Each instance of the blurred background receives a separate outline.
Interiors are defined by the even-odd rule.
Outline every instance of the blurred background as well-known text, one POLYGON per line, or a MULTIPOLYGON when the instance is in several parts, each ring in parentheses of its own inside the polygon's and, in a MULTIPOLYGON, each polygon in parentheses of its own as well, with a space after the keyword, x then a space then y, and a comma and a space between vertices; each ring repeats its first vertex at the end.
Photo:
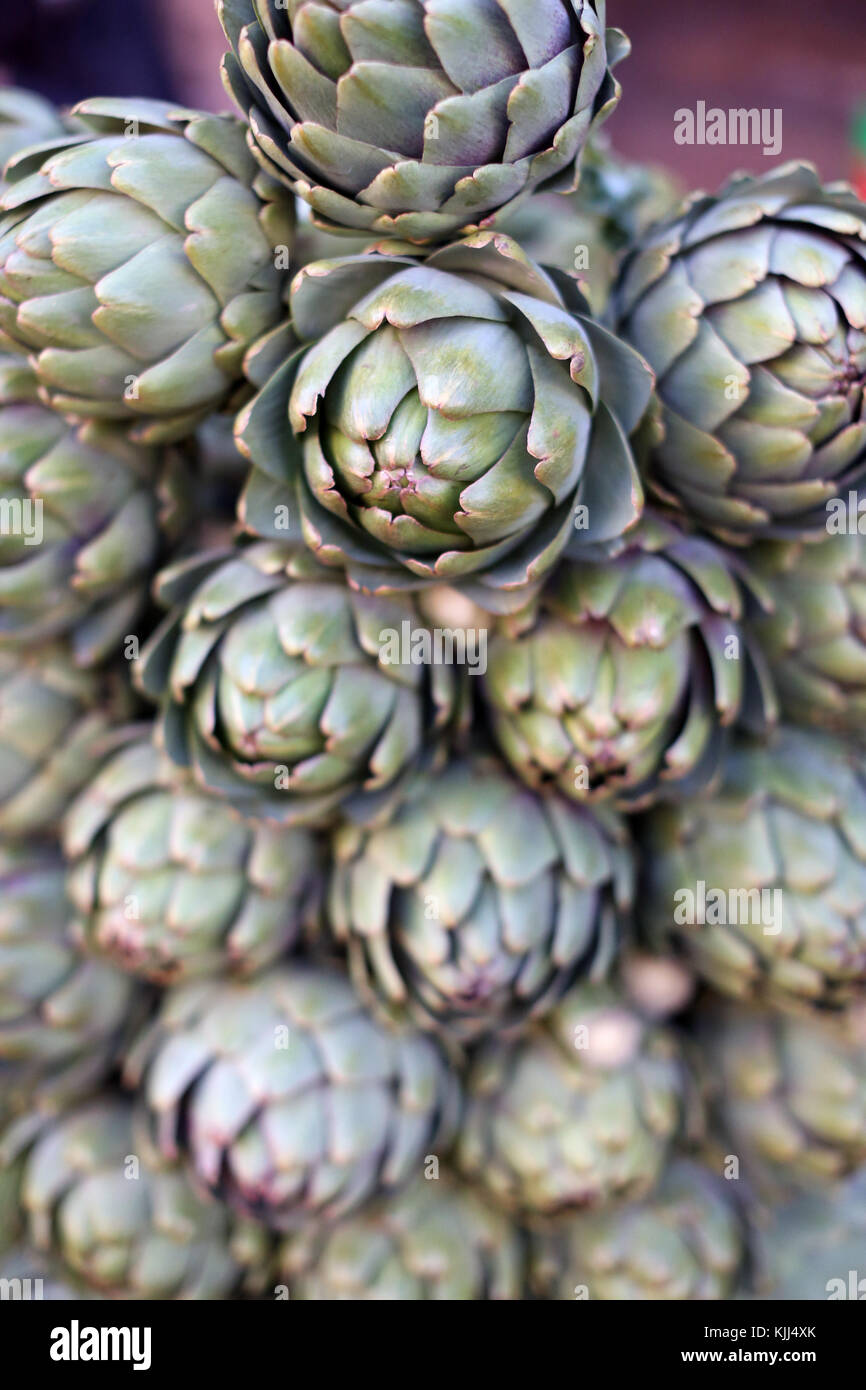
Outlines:
MULTIPOLYGON (((816 162, 824 178, 853 177, 866 189, 866 5, 863 0, 837 0, 819 5, 812 0, 729 0, 715 7, 687 0, 608 0, 608 22, 622 27, 633 40, 635 55, 618 70, 626 90, 626 101, 606 128, 622 153, 668 166, 692 186, 713 187, 732 170, 745 167, 758 171, 775 163, 753 148, 675 144, 674 111, 705 101, 708 107, 780 108, 784 116, 781 159, 804 157, 816 162)), ((159 96, 210 109, 227 108, 217 69, 224 44, 212 0, 29 0, 3 4, 0 22, 0 80, 34 88, 62 104, 93 95, 159 96)))

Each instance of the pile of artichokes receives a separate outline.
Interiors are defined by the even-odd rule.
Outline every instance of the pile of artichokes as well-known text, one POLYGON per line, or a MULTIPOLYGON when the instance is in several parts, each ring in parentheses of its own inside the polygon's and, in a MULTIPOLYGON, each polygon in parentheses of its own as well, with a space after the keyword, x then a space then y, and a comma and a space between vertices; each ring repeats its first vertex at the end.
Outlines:
POLYGON ((700 1300, 829 1297, 866 1215, 866 567, 858 498, 866 485, 866 205, 798 163, 679 202, 672 179, 618 158, 598 130, 621 97, 613 69, 629 42, 606 24, 605 0, 217 0, 228 47, 222 75, 241 117, 140 100, 88 98, 66 113, 23 91, 0 92, 0 1152, 0 1279, 43 1278, 50 1297, 75 1299, 700 1300))

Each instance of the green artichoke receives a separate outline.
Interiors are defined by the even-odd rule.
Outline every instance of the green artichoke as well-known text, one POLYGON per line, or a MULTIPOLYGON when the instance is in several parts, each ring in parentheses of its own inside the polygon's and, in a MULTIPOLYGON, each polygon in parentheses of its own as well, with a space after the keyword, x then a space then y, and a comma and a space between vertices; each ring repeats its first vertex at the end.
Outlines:
POLYGON ((250 146, 265 169, 295 190, 324 222, 419 241, 442 240, 538 186, 574 187, 587 134, 615 108, 620 92, 609 70, 630 48, 620 31, 605 28, 605 0, 329 0, 218 0, 218 13, 232 50, 223 63, 225 88, 250 120, 250 146))
POLYGON ((562 562, 534 606, 513 618, 501 620, 489 648, 488 669, 481 683, 498 745, 512 767, 534 789, 554 786, 571 799, 594 801, 613 799, 628 809, 700 787, 716 773, 727 744, 726 730, 741 716, 755 728, 776 718, 775 700, 756 644, 746 640, 740 624, 748 597, 758 605, 746 568, 703 538, 688 536, 660 517, 646 515, 637 529, 613 545, 562 562))
POLYGON ((85 132, 21 154, 9 165, 0 229, 0 327, 18 348, 28 353, 44 400, 65 414, 126 422, 135 438, 150 443, 189 435, 202 418, 237 398, 247 348, 282 319, 284 275, 276 265, 291 245, 293 218, 290 202, 260 173, 245 146, 242 125, 229 118, 206 115, 154 101, 103 99, 82 103, 74 111, 85 132))
POLYGON ((675 1036, 663 1027, 648 1023, 609 986, 581 986, 572 990, 554 1010, 515 1043, 498 1039, 485 1044, 474 1059, 467 1081, 467 1107, 457 1154, 466 1175, 482 1184, 501 1205, 528 1218, 549 1217, 575 1209, 600 1206, 618 1199, 640 1199, 656 1184, 667 1160, 670 1146, 685 1122, 688 1097, 687 1082, 675 1036))
POLYGON ((421 1176, 404 1192, 377 1204, 330 1229, 318 1227, 287 1239, 281 1257, 281 1275, 288 1280, 291 1298, 307 1301, 482 1301, 520 1300, 523 1293, 524 1256, 519 1235, 503 1215, 489 1207, 470 1189, 446 1179, 429 1180, 421 1176))
MULTIPOLYGON (((243 1288, 247 1275, 237 1245, 246 1252, 250 1243, 250 1231, 234 1232, 232 1218, 223 1205, 196 1195, 185 1173, 159 1162, 136 1141, 128 1103, 107 1096, 65 1116, 39 1138, 27 1159, 22 1185, 22 1202, 34 1246, 60 1255, 73 1274, 118 1299, 226 1299, 243 1288)), ((262 1229, 256 1237, 263 1253, 267 1251, 267 1234, 262 1229)))
POLYGON ((548 1299, 619 1301, 702 1301, 731 1299, 744 1261, 745 1251, 743 1222, 723 1184, 701 1166, 679 1159, 668 1167, 658 1189, 639 1203, 574 1216, 557 1223, 552 1233, 539 1237, 535 1261, 536 1275, 548 1299))
POLYGON ((759 1299, 809 1301, 863 1300, 866 1289, 863 1271, 863 1252, 866 1241, 866 1170, 858 1175, 825 1191, 805 1193, 772 1211, 757 1233, 757 1244, 760 1285, 759 1299))
POLYGON ((68 937, 69 909, 64 896, 65 869, 62 861, 51 849, 19 849, 0 842, 0 1117, 12 1152, 17 1151, 19 1139, 38 1129, 45 1111, 98 1085, 114 1062, 126 1023, 134 1018, 135 995, 132 982, 106 964, 79 956, 68 937))
POLYGON ((866 471, 866 208, 846 185, 822 186, 811 166, 789 164, 759 179, 738 175, 717 197, 692 197, 677 218, 654 229, 625 267, 615 300, 619 331, 647 357, 656 374, 663 437, 652 441, 648 469, 653 488, 709 529, 740 541, 755 535, 790 536, 826 529, 828 501, 856 486, 866 471))
POLYGON ((177 607, 143 653, 138 677, 145 692, 163 703, 163 739, 173 762, 192 768, 198 782, 244 811, 278 821, 318 823, 328 821, 349 792, 387 787, 417 762, 435 736, 458 713, 460 681, 450 665, 413 664, 410 653, 396 652, 389 635, 422 632, 425 628, 410 599, 358 595, 345 587, 339 574, 321 567, 303 546, 260 542, 247 549, 199 557, 165 571, 158 586, 161 599, 177 607))
POLYGON ((252 975, 296 944, 304 928, 314 924, 321 877, 317 844, 310 832, 254 823, 228 807, 189 788, 174 786, 162 759, 146 738, 137 739, 111 759, 73 804, 66 817, 65 852, 71 866, 67 888, 76 912, 71 931, 88 952, 132 973, 161 984, 172 984, 200 975, 233 972, 252 975))
POLYGON ((127 696, 110 674, 88 672, 77 669, 67 648, 59 644, 24 653, 0 650, 0 835, 25 837, 47 833, 56 828, 69 803, 95 772, 112 739, 112 719, 123 717, 128 708, 127 696))
POLYGON ((255 466, 240 512, 249 530, 279 540, 273 517, 299 519, 304 538, 326 563, 346 567, 350 584, 375 593, 454 581, 486 607, 523 606, 527 588, 551 569, 571 536, 593 542, 617 536, 637 519, 643 496, 627 437, 645 412, 653 378, 641 358, 591 319, 574 281, 558 272, 544 273, 509 237, 485 231, 419 260, 401 243, 305 267, 294 279, 291 295, 292 324, 301 344, 287 360, 282 335, 259 350, 250 369, 257 381, 276 369, 238 419, 239 442, 255 466))
POLYGON ((709 1012, 700 1018, 698 1034, 701 1058, 723 1143, 740 1159, 745 1174, 774 1197, 791 1186, 826 1185, 866 1165, 866 1020, 854 1016, 835 1023, 780 1016, 731 1007, 709 1012))
POLYGON ((813 543, 772 541, 756 544, 748 554, 751 567, 764 583, 772 603, 772 611, 754 614, 751 627, 766 656, 784 714, 797 724, 822 726, 861 738, 866 718, 866 535, 839 533, 813 543))
POLYGON ((346 822, 335 834, 329 917, 339 939, 348 940, 350 968, 363 995, 466 1043, 485 1033, 519 1025, 551 1008, 576 977, 602 978, 617 951, 622 923, 631 906, 631 857, 624 826, 614 814, 598 817, 557 797, 538 799, 491 762, 477 760, 454 763, 434 778, 418 775, 385 817, 366 826, 361 817, 346 822))
POLYGON ((790 1006, 814 1007, 839 1006, 864 995, 866 972, 866 770, 862 758, 827 736, 786 728, 767 746, 743 742, 729 753, 720 790, 650 812, 642 831, 644 883, 639 897, 642 926, 650 942, 677 942, 703 977, 725 994, 790 1006))
POLYGON ((186 513, 186 472, 178 454, 132 444, 118 426, 89 422, 72 425, 38 401, 36 379, 20 358, 0 357, 0 509, 5 523, 0 528, 0 642, 20 646, 68 633, 79 665, 102 661, 127 635, 145 603, 149 578, 157 563, 162 541, 178 538, 186 513))
POLYGON ((129 1058, 127 1080, 142 1089, 159 1149, 169 1161, 185 1153, 199 1182, 244 1214, 280 1231, 348 1214, 378 1193, 391 1193, 421 1171, 425 1158, 449 1143, 458 1117, 459 1086, 433 1042, 418 1034, 385 1030, 363 1010, 343 976, 325 969, 296 965, 272 970, 249 983, 197 982, 168 991, 154 1024, 144 1032, 129 1058))

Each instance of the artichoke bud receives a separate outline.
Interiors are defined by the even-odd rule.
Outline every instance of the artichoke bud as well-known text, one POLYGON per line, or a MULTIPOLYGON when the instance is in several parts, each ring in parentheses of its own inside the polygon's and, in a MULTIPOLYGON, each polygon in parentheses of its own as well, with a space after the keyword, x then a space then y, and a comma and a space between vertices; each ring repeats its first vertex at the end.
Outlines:
POLYGON ((866 206, 844 184, 822 186, 812 165, 790 163, 758 179, 738 174, 716 196, 694 195, 674 216, 650 229, 625 264, 614 297, 614 316, 620 333, 646 357, 657 375, 657 433, 646 437, 642 454, 648 480, 658 496, 729 542, 741 544, 760 536, 796 539, 828 532, 828 519, 866 473, 866 336, 863 307, 866 290, 866 206))
POLYGON ((498 746, 518 774, 536 790, 552 787, 573 800, 612 801, 631 811, 702 787, 717 775, 732 726, 738 723, 754 731, 773 724, 776 714, 775 699, 758 643, 751 638, 742 620, 767 601, 745 562, 658 514, 646 513, 637 527, 614 543, 570 553, 527 609, 499 621, 491 641, 488 670, 481 686, 498 746))
POLYGON ((525 1254, 520 1234, 504 1215, 482 1201, 475 1191, 445 1176, 435 1181, 419 1178, 406 1190, 330 1228, 316 1228, 285 1239, 278 1259, 293 1299, 322 1301, 341 1300, 519 1300, 522 1295, 525 1254))
POLYGON ((863 1049, 863 1020, 854 1016, 805 1020, 782 1014, 765 1014, 729 1005, 704 1012, 697 1031, 698 1051, 720 1146, 740 1159, 742 1175, 772 1201, 799 1189, 824 1187, 855 1172, 866 1160, 866 1068, 863 1049))
POLYGON ((42 399, 66 416, 121 423, 137 441, 151 444, 185 438, 212 412, 238 404, 247 391, 243 357, 285 319, 284 294, 295 219, 289 198, 276 182, 260 177, 238 122, 153 101, 102 98, 81 103, 72 114, 80 134, 58 138, 21 153, 9 163, 0 227, 0 331, 30 360, 42 399))
POLYGON ((18 839, 55 831, 71 800, 96 771, 114 742, 117 726, 127 718, 131 707, 130 694, 112 669, 95 672, 78 668, 69 649, 59 643, 24 652, 0 649, 0 834, 18 839))
POLYGON ((64 845, 70 865, 68 891, 77 913, 71 930, 89 953, 133 974, 163 985, 222 971, 252 974, 296 946, 304 933, 312 933, 317 925, 321 878, 319 846, 309 830, 260 824, 172 776, 173 769, 144 736, 134 734, 129 744, 107 763, 67 812, 64 845))
POLYGON ((643 359, 591 318, 572 278, 536 267, 512 238, 486 230, 421 257, 410 248, 380 245, 363 254, 307 265, 296 275, 291 293, 292 330, 299 344, 239 415, 239 444, 254 466, 239 509, 246 530, 265 539, 280 539, 281 509, 324 563, 344 569, 352 587, 378 595, 449 585, 489 612, 512 612, 525 606, 569 543, 588 546, 621 535, 640 515, 644 498, 628 441, 650 402, 652 375, 643 359))
POLYGON ((694 797, 652 811, 642 824, 643 877, 638 923, 648 942, 659 946, 672 943, 682 951, 700 976, 726 995, 810 1013, 855 1005, 866 993, 866 849, 862 832, 866 810, 866 769, 859 751, 823 734, 784 726, 768 744, 739 739, 733 744, 714 794, 694 797))
POLYGON ((466 669, 455 663, 461 653, 439 648, 410 595, 370 595, 346 588, 340 575, 320 565, 303 544, 261 543, 179 563, 161 575, 158 592, 172 612, 143 652, 136 676, 143 690, 162 704, 162 740, 169 758, 212 793, 228 798, 238 810, 277 822, 328 825, 347 796, 380 794, 425 761, 466 722, 466 669))
POLYGON ((329 229, 406 238, 414 242, 441 241, 539 187, 575 188, 586 137, 614 110, 621 92, 610 70, 630 49, 622 32, 605 26, 605 0, 549 0, 534 17, 523 7, 491 6, 481 0, 461 0, 459 7, 391 0, 384 18, 356 0, 325 9, 309 0, 287 6, 282 0, 219 0, 217 10, 231 48, 223 63, 224 86, 249 121, 251 148, 262 167, 308 202, 317 221, 329 229))
POLYGON ((614 813, 599 817, 558 797, 537 798, 491 760, 477 758, 449 763, 440 774, 415 776, 381 813, 371 816, 364 805, 351 807, 334 838, 328 917, 338 939, 348 944, 350 969, 361 994, 389 1017, 406 1018, 454 1043, 468 1043, 493 1031, 515 1032, 550 1009, 577 978, 603 979, 616 955, 629 918, 632 898, 631 866, 626 828, 614 813))
POLYGON ((548 1300, 685 1301, 725 1300, 732 1297, 745 1262, 747 1244, 744 1218, 725 1184, 707 1170, 684 1159, 676 1159, 666 1171, 659 1188, 640 1202, 572 1216, 534 1238, 533 1275, 539 1294, 548 1300))
POLYGON ((490 1041, 475 1055, 467 1080, 467 1108, 458 1146, 458 1158, 465 1173, 486 1187, 496 1201, 534 1224, 576 1210, 598 1207, 617 1200, 641 1198, 653 1188, 664 1168, 673 1139, 685 1131, 694 1092, 675 1034, 638 1014, 611 986, 579 985, 520 1039, 490 1041))
POLYGON ((184 1153, 198 1182, 248 1218, 285 1232, 347 1216, 375 1195, 395 1192, 421 1173, 427 1155, 441 1153, 451 1141, 459 1117, 460 1085, 435 1043, 417 1033, 383 1028, 368 1015, 341 974, 309 965, 273 968, 249 982, 199 981, 167 991, 157 1017, 130 1051, 126 1073, 128 1084, 140 1087, 153 1140, 169 1162, 184 1153), (176 1066, 180 1055, 198 1058, 195 1068, 176 1066))
MULTIPOLYGON (((108 1290, 115 1297, 134 1299, 217 1299, 237 1296, 254 1281, 236 1257, 243 1243, 235 1238, 237 1224, 225 1207, 196 1194, 186 1174, 141 1145, 129 1102, 109 1096, 82 1106, 59 1119, 38 1139, 25 1164, 21 1196, 32 1242, 39 1248, 60 1255, 73 1274, 95 1288, 108 1290)), ((265 1253, 259 1241, 258 1255, 265 1253)))
POLYGON ((65 867, 59 855, 47 845, 24 848, 0 845, 0 1128, 3 1132, 2 1163, 19 1152, 42 1127, 46 1116, 101 1084, 115 1063, 128 1028, 137 1024, 139 1011, 133 983, 107 965, 80 955, 69 938, 69 907, 65 897, 65 867))

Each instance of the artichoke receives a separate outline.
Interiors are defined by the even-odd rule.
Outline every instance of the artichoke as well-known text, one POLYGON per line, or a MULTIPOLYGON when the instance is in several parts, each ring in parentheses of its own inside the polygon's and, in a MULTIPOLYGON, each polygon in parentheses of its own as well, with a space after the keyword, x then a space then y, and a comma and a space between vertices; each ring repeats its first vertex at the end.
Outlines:
POLYGON ((828 736, 786 728, 767 746, 743 742, 730 751, 720 791, 651 811, 642 832, 644 883, 639 897, 643 929, 650 941, 678 943, 703 977, 725 994, 807 1009, 840 1006, 863 995, 866 976, 866 767, 862 759, 828 736))
POLYGON ((744 1172, 774 1197, 792 1186, 827 1185, 866 1164, 866 1020, 853 1016, 835 1023, 779 1016, 731 1007, 702 1016, 698 1035, 702 1060, 721 1138, 741 1162, 744 1172))
POLYGON ((698 1301, 731 1299, 745 1256, 743 1222, 723 1184, 701 1166, 679 1159, 669 1166, 657 1191, 638 1203, 566 1218, 549 1233, 538 1238, 535 1269, 547 1297, 560 1300, 643 1301, 698 1301))
POLYGON ((281 335, 260 348, 250 369, 257 382, 276 369, 238 418, 239 443, 256 467, 242 502, 242 518, 250 531, 278 540, 283 513, 299 519, 304 538, 326 563, 345 567, 351 585, 375 592, 459 581, 467 595, 493 608, 523 606, 527 588, 551 569, 571 536, 594 542, 620 535, 639 515, 643 497, 626 435, 639 423, 649 399, 652 376, 641 358, 591 319, 573 279, 535 267, 511 238, 484 231, 420 260, 399 243, 303 268, 292 283, 292 327, 301 344, 287 360, 281 335))
POLYGON ((11 1153, 17 1151, 20 1139, 38 1129, 45 1112, 101 1083, 114 1061, 126 1025, 134 1016, 135 995, 132 982, 106 964, 78 956, 68 937, 69 910, 64 895, 65 870, 61 859, 51 849, 19 849, 0 843, 0 1115, 11 1153))
POLYGON ((58 644, 26 653, 0 650, 0 835, 22 837, 43 834, 55 829, 70 801, 95 772, 110 742, 112 717, 122 717, 129 705, 125 693, 114 682, 111 674, 86 672, 75 668, 68 648, 58 644))
POLYGON ((391 636, 425 629, 410 599, 364 596, 345 589, 340 576, 320 566, 303 546, 261 542, 247 549, 196 558, 164 572, 159 589, 162 600, 177 607, 142 654, 139 676, 144 691, 164 704, 163 739, 174 763, 192 767, 197 781, 247 812, 280 821, 326 822, 349 792, 385 788, 417 762, 437 730, 442 730, 458 711, 458 680, 450 666, 415 664, 393 646, 391 636))
POLYGON ((138 738, 108 762, 67 813, 64 849, 71 866, 67 888, 76 912, 72 932, 89 952, 125 970, 160 984, 171 984, 199 975, 233 972, 252 975, 295 945, 303 929, 314 922, 320 882, 317 843, 308 831, 253 823, 228 807, 189 788, 173 786, 166 765, 147 739, 138 738))
POLYGON ((818 1301, 829 1300, 863 1300, 866 1289, 863 1272, 863 1251, 866 1240, 866 1170, 826 1191, 805 1193, 775 1209, 757 1232, 758 1263, 760 1279, 760 1297, 772 1300, 818 1301))
POLYGON ((335 834, 329 917, 339 938, 348 941, 350 966, 363 994, 465 1043, 487 1032, 513 1027, 549 1009, 579 975, 602 978, 619 945, 620 921, 631 905, 631 858, 625 828, 614 814, 602 818, 555 797, 542 799, 523 789, 494 764, 479 759, 451 764, 437 777, 418 776, 384 818, 369 825, 349 819, 335 834))
POLYGON ((161 1163, 136 1142, 128 1103, 108 1096, 68 1114, 40 1136, 26 1162, 22 1185, 22 1202, 34 1246, 60 1255, 73 1274, 116 1298, 141 1299, 217 1299, 230 1297, 244 1286, 246 1272, 242 1262, 254 1242, 266 1253, 267 1232, 236 1231, 226 1207, 195 1194, 185 1173, 161 1163))
POLYGON ((244 1214, 280 1231, 346 1215, 379 1193, 390 1193, 421 1172, 425 1158, 450 1141, 456 1123, 459 1100, 458 1082, 431 1041, 421 1035, 382 1029, 360 1006, 345 978, 330 970, 300 965, 272 970, 249 983, 196 982, 168 991, 154 1024, 144 1032, 130 1055, 126 1079, 142 1089, 158 1147, 169 1161, 186 1153, 197 1181, 244 1214))
POLYGON ((692 197, 677 218, 652 230, 625 267, 615 299, 619 331, 646 356, 656 373, 663 438, 654 433, 648 462, 649 478, 657 494, 679 505, 706 528, 740 541, 756 535, 790 536, 826 529, 828 501, 856 486, 866 471, 866 208, 845 185, 822 186, 811 166, 789 164, 759 179, 737 176, 717 197, 692 197))
POLYGON ((866 535, 839 533, 811 543, 796 541, 768 541, 754 545, 749 555, 750 565, 765 585, 773 606, 771 612, 755 613, 751 624, 756 640, 764 650, 784 714, 797 724, 821 726, 862 739, 866 709, 866 535))
POLYGON ((700 787, 717 771, 726 743, 725 730, 741 715, 756 727, 775 718, 775 702, 756 644, 747 642, 740 626, 748 595, 758 607, 746 568, 705 539, 688 536, 666 520, 646 514, 639 527, 617 543, 561 565, 529 611, 501 621, 489 649, 488 668, 482 682, 496 741, 512 767, 533 788, 555 787, 572 799, 598 801, 612 798, 628 809, 700 787))
POLYGON ((145 603, 151 571, 155 569, 162 541, 176 539, 186 516, 186 473, 178 454, 132 444, 118 426, 91 422, 70 424, 38 401, 36 379, 20 358, 0 357, 0 507, 5 523, 0 529, 0 642, 20 646, 68 633, 80 665, 103 660, 129 631, 145 603))
POLYGON ((291 1298, 309 1301, 415 1301, 520 1300, 523 1290, 523 1252, 519 1235, 504 1216, 483 1203, 472 1190, 445 1179, 431 1180, 421 1177, 405 1191, 333 1227, 303 1231, 285 1241, 280 1270, 289 1283, 291 1298))
POLYGON ((250 121, 250 145, 265 170, 293 188, 325 223, 421 241, 441 240, 539 186, 574 188, 587 135, 616 105, 620 92, 609 70, 629 49, 620 31, 605 28, 605 0, 393 0, 219 0, 217 9, 232 51, 223 62, 226 88, 250 121))
POLYGON ((6 215, 0 219, 0 327, 18 348, 28 353, 44 399, 63 414, 126 422, 135 438, 151 443, 188 435, 203 418, 238 397, 246 350, 284 317, 283 276, 276 262, 291 247, 293 214, 288 200, 257 169, 245 146, 242 125, 229 118, 206 115, 152 101, 103 99, 84 102, 74 112, 85 132, 21 153, 7 168, 6 215))
POLYGON ((457 1154, 465 1174, 481 1183, 501 1205, 528 1218, 549 1217, 575 1209, 600 1206, 617 1199, 638 1200, 654 1186, 663 1171, 671 1144, 685 1123, 689 1096, 679 1048, 672 1032, 646 1021, 610 987, 582 985, 571 991, 552 1012, 515 1043, 499 1039, 484 1044, 472 1064, 467 1081, 467 1106, 457 1154))

